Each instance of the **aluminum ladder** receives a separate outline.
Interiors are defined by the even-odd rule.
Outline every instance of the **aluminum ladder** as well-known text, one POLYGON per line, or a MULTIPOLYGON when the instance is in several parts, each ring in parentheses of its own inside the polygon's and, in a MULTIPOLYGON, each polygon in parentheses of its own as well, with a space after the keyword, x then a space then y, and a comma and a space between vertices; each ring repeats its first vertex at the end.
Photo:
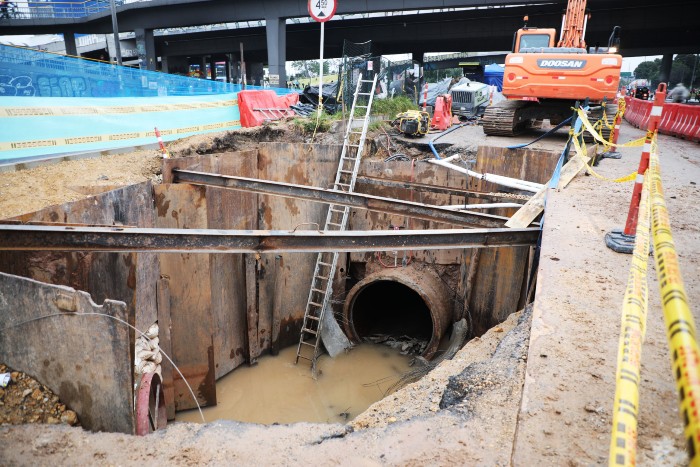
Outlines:
MULTIPOLYGON (((332 298, 332 284, 336 269, 339 252, 323 252, 318 254, 302 325, 295 363, 298 363, 300 358, 310 361, 313 378, 317 376, 317 360, 321 353, 322 320, 332 298)), ((349 119, 344 138, 343 146, 333 189, 353 193, 368 128, 370 111, 376 87, 377 73, 372 80, 364 80, 359 74, 349 119), (355 109, 365 109, 364 115, 361 119, 355 117, 355 109), (359 96, 367 96, 367 105, 358 104, 359 96), (361 92, 368 84, 372 84, 368 92, 361 92), (354 123, 361 121, 361 131, 354 123)), ((330 204, 325 221, 324 231, 345 231, 349 216, 350 207, 330 204)))

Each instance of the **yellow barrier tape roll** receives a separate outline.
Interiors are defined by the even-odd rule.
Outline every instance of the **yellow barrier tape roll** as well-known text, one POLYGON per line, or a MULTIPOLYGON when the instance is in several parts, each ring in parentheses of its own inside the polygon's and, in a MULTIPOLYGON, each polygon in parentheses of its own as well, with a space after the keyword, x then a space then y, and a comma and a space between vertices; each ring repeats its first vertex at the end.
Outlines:
POLYGON ((637 421, 642 343, 644 339, 648 306, 647 268, 649 259, 650 229, 649 177, 647 174, 644 182, 639 214, 632 261, 622 307, 621 320, 621 329, 618 350, 615 397, 614 402, 609 460, 609 466, 635 466, 637 442, 637 421))
POLYGON ((576 152, 580 157, 583 161, 586 167, 588 173, 602 180, 610 182, 618 183, 622 183, 635 180, 638 173, 635 171, 626 176, 620 177, 615 179, 611 179, 603 176, 595 172, 591 166, 587 161, 587 157, 584 157, 586 153, 585 146, 582 147, 577 137, 572 138, 576 152))
POLYGON ((623 147, 638 147, 643 146, 645 138, 644 137, 624 143, 612 144, 605 140, 595 129, 590 122, 584 110, 579 108, 577 110, 578 116, 582 121, 583 126, 594 138, 597 141, 605 146, 613 146, 618 148, 623 147))
MULTIPOLYGON (((70 145, 112 141, 119 141, 149 137, 154 138, 154 144, 156 138, 154 130, 142 132, 133 132, 110 134, 79 136, 75 137, 44 139, 26 141, 4 142, 0 142, 0 151, 17 150, 32 148, 70 145)), ((160 131, 162 136, 177 134, 183 134, 204 131, 219 129, 223 130, 227 128, 240 126, 240 120, 233 120, 235 121, 220 122, 183 128, 165 129, 160 131)))
POLYGON ((679 405, 680 413, 684 423, 684 434, 691 466, 700 465, 700 390, 700 355, 696 338, 696 329, 693 317, 690 311, 684 287, 669 221, 669 217, 664 198, 657 151, 656 139, 652 145, 652 152, 650 156, 650 188, 652 219, 652 233, 657 274, 661 295, 664 319, 667 330, 667 337, 672 357, 672 366, 680 401, 679 405))

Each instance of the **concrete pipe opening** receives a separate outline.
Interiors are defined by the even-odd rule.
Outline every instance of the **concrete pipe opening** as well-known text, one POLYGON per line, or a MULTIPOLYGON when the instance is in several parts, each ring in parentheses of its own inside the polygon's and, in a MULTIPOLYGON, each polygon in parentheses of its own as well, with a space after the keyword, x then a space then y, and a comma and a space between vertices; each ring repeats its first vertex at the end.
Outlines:
POLYGON ((343 311, 346 331, 351 340, 358 342, 371 335, 384 334, 396 337, 407 336, 429 342, 421 356, 430 359, 436 353, 441 339, 452 321, 452 310, 450 304, 450 293, 437 275, 431 271, 408 268, 383 270, 369 275, 355 285, 349 292, 343 311))

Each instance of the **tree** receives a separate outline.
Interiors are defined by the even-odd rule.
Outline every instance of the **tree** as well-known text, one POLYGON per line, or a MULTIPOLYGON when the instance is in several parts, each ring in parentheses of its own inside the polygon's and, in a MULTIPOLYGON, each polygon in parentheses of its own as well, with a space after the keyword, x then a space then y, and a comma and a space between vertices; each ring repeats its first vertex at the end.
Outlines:
MULTIPOLYGON (((292 68, 306 78, 317 77, 319 74, 319 60, 299 60, 292 62, 292 68)), ((340 61, 340 59, 328 59, 324 61, 324 77, 332 73, 337 73, 340 61)))
POLYGON ((657 83, 659 79, 659 75, 661 62, 660 58, 653 61, 647 61, 640 63, 634 71, 634 75, 636 79, 647 79, 653 84, 657 83))

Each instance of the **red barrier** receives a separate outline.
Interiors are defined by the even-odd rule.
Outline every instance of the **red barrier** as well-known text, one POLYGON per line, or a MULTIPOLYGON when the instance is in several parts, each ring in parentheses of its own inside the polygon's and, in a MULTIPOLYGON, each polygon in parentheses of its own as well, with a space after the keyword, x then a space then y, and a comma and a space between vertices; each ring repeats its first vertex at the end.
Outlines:
MULTIPOLYGON (((663 107, 663 112, 658 128, 659 133, 676 136, 696 142, 700 142, 700 106, 674 103, 665 103, 663 107)), ((644 101, 639 99, 626 97, 625 99, 627 105, 624 117, 629 123, 638 128, 648 128, 652 106, 652 101, 644 101)))
POLYGON ((448 94, 441 95, 436 98, 431 127, 443 131, 450 127, 452 124, 452 115, 451 111, 452 101, 452 96, 448 94))
POLYGON ((242 127, 249 127, 260 126, 266 121, 278 119, 284 116, 291 116, 295 114, 289 108, 299 102, 299 95, 295 93, 279 96, 273 90, 246 90, 238 92, 238 103, 240 114, 240 119, 242 127))

